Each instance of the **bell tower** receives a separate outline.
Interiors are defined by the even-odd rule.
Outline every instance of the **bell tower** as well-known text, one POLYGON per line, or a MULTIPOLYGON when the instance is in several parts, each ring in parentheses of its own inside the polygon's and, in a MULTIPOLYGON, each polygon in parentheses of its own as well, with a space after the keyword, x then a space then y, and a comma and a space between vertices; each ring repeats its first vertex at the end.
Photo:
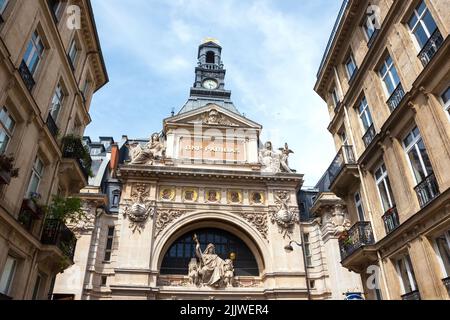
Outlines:
POLYGON ((222 52, 222 48, 216 39, 208 38, 199 46, 198 53, 198 64, 195 70, 195 83, 191 89, 190 96, 193 97, 204 97, 228 99, 232 96, 230 91, 225 90, 225 77, 226 71, 223 64, 221 56, 222 52))

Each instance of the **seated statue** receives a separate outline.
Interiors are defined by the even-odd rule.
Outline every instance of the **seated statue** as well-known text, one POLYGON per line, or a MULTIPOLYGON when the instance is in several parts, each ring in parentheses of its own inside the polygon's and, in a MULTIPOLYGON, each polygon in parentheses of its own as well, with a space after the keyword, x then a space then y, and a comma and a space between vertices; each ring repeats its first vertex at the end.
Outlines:
POLYGON ((196 234, 193 239, 197 242, 196 249, 196 254, 200 262, 200 267, 199 274, 202 280, 202 283, 211 287, 219 288, 223 284, 224 276, 224 269, 225 261, 218 256, 215 252, 215 247, 212 243, 208 245, 204 252, 201 251, 200 244, 198 240, 196 234))
POLYGON ((151 138, 150 142, 148 143, 142 148, 139 142, 129 146, 130 151, 131 163, 129 164, 136 165, 142 165, 149 164, 149 165, 153 164, 155 160, 160 160, 164 159, 165 155, 165 148, 164 143, 160 141, 160 137, 158 133, 154 133, 151 138))

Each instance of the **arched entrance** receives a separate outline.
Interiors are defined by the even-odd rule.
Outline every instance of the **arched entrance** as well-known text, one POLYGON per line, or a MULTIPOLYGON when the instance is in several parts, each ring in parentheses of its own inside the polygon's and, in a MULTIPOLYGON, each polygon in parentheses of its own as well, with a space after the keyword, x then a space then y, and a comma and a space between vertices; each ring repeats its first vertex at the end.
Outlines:
POLYGON ((223 259, 229 259, 233 260, 234 267, 236 276, 259 276, 259 270, 256 258, 245 242, 235 235, 222 229, 216 228, 203 228, 187 232, 174 241, 164 256, 161 266, 160 275, 186 275, 188 272, 188 266, 191 259, 196 257, 195 250, 196 244, 192 237, 196 234, 200 243, 202 251, 211 243, 215 245, 216 254, 223 259))

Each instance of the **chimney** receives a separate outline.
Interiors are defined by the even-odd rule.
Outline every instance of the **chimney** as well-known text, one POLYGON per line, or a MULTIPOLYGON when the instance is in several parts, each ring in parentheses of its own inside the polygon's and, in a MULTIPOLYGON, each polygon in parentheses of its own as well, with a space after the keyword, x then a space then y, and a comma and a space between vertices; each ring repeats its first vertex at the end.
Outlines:
POLYGON ((117 144, 118 143, 115 143, 111 145, 111 155, 110 166, 110 170, 112 174, 112 177, 115 177, 116 171, 118 167, 119 161, 119 148, 117 144))

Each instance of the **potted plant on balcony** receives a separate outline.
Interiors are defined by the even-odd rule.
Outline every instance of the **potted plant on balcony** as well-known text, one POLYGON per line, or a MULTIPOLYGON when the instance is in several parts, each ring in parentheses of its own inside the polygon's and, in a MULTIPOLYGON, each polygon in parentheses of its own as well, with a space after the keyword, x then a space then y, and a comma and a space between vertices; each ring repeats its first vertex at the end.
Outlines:
POLYGON ((40 219, 45 215, 47 211, 47 207, 41 204, 40 205, 41 195, 37 193, 31 193, 28 198, 24 199, 23 206, 22 204, 22 209, 29 212, 34 217, 32 218, 37 220, 40 219))
POLYGON ((345 247, 347 247, 353 244, 353 241, 351 237, 350 236, 349 232, 346 230, 347 231, 342 232, 339 237, 339 242, 345 247))
POLYGON ((1 155, 0 156, 0 185, 4 184, 8 185, 11 181, 12 178, 14 178, 18 177, 19 173, 19 169, 15 168, 14 169, 13 161, 14 163, 14 158, 10 156, 10 157, 7 156, 3 154, 1 155))
POLYGON ((77 159, 85 172, 89 177, 94 177, 91 170, 92 164, 92 160, 88 149, 83 144, 82 138, 75 135, 66 135, 62 140, 62 146, 64 157, 77 159))
POLYGON ((48 209, 48 218, 51 219, 57 220, 63 223, 76 224, 86 218, 86 215, 82 208, 82 200, 78 198, 73 197, 65 198, 61 196, 54 196, 51 204, 48 209))

